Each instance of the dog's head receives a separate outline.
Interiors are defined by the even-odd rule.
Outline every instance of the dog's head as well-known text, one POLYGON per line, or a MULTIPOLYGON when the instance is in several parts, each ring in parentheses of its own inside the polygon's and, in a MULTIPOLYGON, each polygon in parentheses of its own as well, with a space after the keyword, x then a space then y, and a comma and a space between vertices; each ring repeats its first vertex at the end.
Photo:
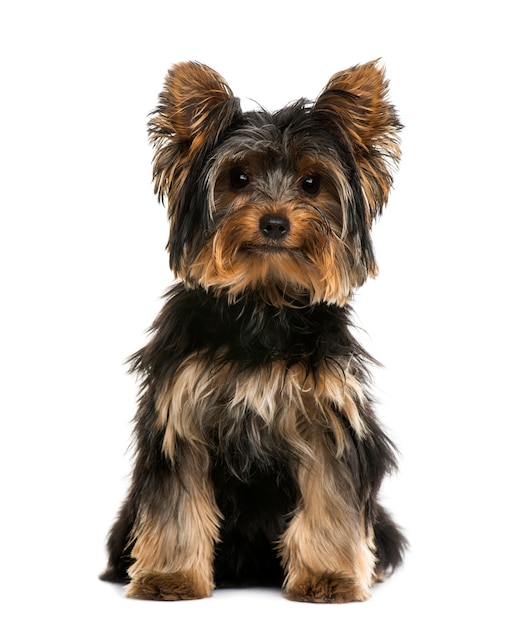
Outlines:
POLYGON ((313 104, 303 99, 272 114, 264 111, 242 112, 239 102, 220 75, 202 64, 191 62, 174 65, 167 75, 163 92, 148 129, 154 149, 154 178, 156 195, 167 205, 171 226, 169 248, 171 269, 188 285, 215 290, 233 300, 248 294, 278 306, 295 302, 326 302, 343 305, 354 289, 377 271, 370 234, 372 222, 385 205, 392 182, 391 168, 399 159, 397 135, 401 127, 395 111, 387 99, 387 83, 382 70, 375 61, 336 73, 313 104))

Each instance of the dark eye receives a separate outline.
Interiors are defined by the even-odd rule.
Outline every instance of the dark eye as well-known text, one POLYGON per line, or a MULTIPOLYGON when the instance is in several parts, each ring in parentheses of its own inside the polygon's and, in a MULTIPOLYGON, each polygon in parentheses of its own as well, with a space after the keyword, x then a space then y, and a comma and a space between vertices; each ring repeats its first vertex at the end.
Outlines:
POLYGON ((233 190, 239 191, 245 188, 250 182, 249 176, 247 175, 245 171, 240 168, 234 168, 230 171, 229 178, 229 183, 233 190))
POLYGON ((301 182, 301 187, 304 192, 309 195, 315 195, 319 193, 321 185, 321 176, 318 174, 311 174, 304 177, 301 182))

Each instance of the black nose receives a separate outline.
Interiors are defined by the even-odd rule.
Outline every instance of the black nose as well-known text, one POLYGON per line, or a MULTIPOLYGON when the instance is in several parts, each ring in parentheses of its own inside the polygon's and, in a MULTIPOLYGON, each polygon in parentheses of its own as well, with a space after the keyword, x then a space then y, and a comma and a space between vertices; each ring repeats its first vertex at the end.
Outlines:
POLYGON ((278 240, 284 238, 288 233, 290 228, 290 224, 288 219, 282 216, 273 214, 269 214, 261 217, 259 223, 259 227, 262 234, 269 239, 278 240))

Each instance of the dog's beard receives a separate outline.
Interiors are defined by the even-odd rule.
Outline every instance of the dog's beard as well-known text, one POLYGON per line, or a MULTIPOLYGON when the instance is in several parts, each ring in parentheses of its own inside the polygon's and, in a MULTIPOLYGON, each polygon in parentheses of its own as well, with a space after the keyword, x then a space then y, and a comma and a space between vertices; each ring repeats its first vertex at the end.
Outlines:
POLYGON ((353 252, 317 213, 309 209, 298 208, 289 215, 291 227, 289 236, 281 241, 268 241, 260 235, 256 226, 264 209, 253 205, 246 210, 230 213, 196 256, 186 275, 186 283, 224 291, 230 300, 236 300, 245 294, 252 294, 261 298, 270 304, 277 306, 292 302, 307 301, 311 304, 323 301, 344 306, 358 281, 356 261, 353 252))

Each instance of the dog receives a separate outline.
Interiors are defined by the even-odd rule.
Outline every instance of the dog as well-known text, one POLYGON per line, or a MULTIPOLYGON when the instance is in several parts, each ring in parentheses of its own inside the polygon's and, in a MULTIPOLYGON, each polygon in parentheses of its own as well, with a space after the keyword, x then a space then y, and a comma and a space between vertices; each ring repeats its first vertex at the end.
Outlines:
POLYGON ((384 69, 376 60, 336 73, 313 103, 303 98, 273 113, 261 109, 244 113, 225 80, 211 68, 193 61, 171 67, 149 123, 155 193, 168 210, 170 267, 176 278, 151 329, 150 342, 130 359, 130 370, 140 377, 141 387, 135 423, 135 460, 130 490, 108 538, 109 563, 102 579, 127 583, 126 595, 133 598, 171 600, 205 598, 217 587, 276 586, 291 600, 335 603, 367 600, 375 583, 384 579, 402 562, 407 539, 377 499, 383 476, 396 469, 397 451, 374 415, 369 370, 374 361, 353 336, 350 302, 356 289, 378 271, 370 232, 372 223, 386 204, 400 152, 398 136, 402 126, 389 99, 384 69))

